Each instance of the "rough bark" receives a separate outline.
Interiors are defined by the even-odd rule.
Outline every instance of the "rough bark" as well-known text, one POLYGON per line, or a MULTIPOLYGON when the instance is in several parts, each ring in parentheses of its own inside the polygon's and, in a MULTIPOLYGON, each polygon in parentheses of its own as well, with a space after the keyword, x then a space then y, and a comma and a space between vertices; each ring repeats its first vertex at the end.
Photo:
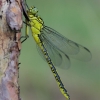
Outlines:
MULTIPOLYGON (((20 33, 21 26, 18 30, 14 28, 14 31, 11 27, 9 23, 11 22, 7 22, 7 9, 8 11, 10 4, 14 1, 12 0, 13 1, 9 3, 7 2, 11 0, 0 0, 0 100, 20 100, 20 96, 19 94, 20 92, 18 82, 18 72, 19 66, 18 68, 19 62, 18 60, 20 52, 19 48, 20 42, 19 40, 18 42, 18 38, 19 39, 21 34, 20 33), (20 34, 19 36, 17 35, 20 34), (16 41, 17 40, 17 43, 16 41)), ((18 16, 18 12, 16 7, 15 6, 13 10, 16 10, 14 14, 16 16, 17 14, 17 17, 13 20, 14 16, 11 15, 10 17, 12 17, 11 19, 12 23, 14 20, 16 23, 20 23, 15 20, 17 20, 22 21, 21 17, 23 17, 19 14, 18 16), (20 19, 15 19, 18 18, 19 15, 20 19)), ((20 8, 21 7, 17 5, 17 7, 18 7, 20 8)))

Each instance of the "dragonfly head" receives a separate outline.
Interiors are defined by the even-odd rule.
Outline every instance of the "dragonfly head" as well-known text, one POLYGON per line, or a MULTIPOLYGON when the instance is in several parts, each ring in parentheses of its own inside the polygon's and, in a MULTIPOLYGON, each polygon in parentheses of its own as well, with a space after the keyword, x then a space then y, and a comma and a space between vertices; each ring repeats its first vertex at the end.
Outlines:
POLYGON ((38 13, 38 9, 36 7, 32 7, 31 6, 30 11, 33 15, 36 15, 38 13))

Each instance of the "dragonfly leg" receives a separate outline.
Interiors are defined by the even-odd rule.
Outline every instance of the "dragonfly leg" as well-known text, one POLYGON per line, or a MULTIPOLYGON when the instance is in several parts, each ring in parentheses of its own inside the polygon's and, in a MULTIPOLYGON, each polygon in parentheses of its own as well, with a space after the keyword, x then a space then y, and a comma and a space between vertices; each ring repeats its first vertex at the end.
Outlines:
POLYGON ((26 36, 21 36, 20 41, 23 37, 24 39, 20 42, 22 43, 28 39, 26 38, 30 37, 28 35, 26 36))

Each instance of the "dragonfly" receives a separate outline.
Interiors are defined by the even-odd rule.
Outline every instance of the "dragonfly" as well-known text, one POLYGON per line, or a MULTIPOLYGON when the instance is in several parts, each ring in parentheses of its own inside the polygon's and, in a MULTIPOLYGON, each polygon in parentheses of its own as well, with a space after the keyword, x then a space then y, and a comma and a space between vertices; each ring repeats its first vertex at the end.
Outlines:
POLYGON ((83 61, 90 61, 92 56, 90 51, 85 47, 77 43, 76 43, 65 37, 55 30, 45 25, 43 20, 38 14, 38 9, 35 7, 34 6, 29 8, 27 4, 26 3, 27 9, 27 10, 24 15, 25 16, 25 20, 24 22, 26 25, 26 29, 25 36, 23 36, 21 37, 25 39, 23 41, 22 39, 22 44, 29 36, 29 28, 30 28, 32 35, 37 45, 37 48, 39 52, 48 64, 54 76, 59 88, 61 92, 64 96, 67 99, 65 100, 70 100, 70 97, 63 83, 62 82, 60 77, 55 67, 56 66, 63 69, 68 69, 70 66, 70 55, 73 58, 83 61))

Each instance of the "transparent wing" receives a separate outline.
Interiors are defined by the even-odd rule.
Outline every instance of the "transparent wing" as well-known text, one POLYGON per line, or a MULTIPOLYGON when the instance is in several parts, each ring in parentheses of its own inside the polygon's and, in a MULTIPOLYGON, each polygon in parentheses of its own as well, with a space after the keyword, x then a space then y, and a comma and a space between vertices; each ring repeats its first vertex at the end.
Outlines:
MULTIPOLYGON (((44 45, 50 58, 51 58, 52 63, 53 61, 54 66, 56 66, 63 69, 68 69, 70 66, 70 60, 68 56, 66 55, 65 55, 58 50, 53 47, 47 43, 46 44, 46 41, 44 45)), ((42 52, 38 46, 37 44, 37 47, 38 51, 42 58, 46 61, 44 56, 42 52)))
MULTIPOLYGON (((83 61, 88 61, 90 60, 92 56, 90 51, 85 47, 70 40, 63 36, 59 33, 53 29, 49 27, 45 26, 44 27, 41 31, 40 37, 44 44, 50 56, 51 55, 52 55, 51 58, 54 57, 52 52, 59 52, 60 55, 64 54, 62 55, 66 56, 67 60, 69 59, 68 56, 69 56, 76 59, 83 61)), ((56 58, 55 57, 57 63, 58 62, 60 61, 56 58)), ((57 56, 57 53, 56 54, 57 56)))

